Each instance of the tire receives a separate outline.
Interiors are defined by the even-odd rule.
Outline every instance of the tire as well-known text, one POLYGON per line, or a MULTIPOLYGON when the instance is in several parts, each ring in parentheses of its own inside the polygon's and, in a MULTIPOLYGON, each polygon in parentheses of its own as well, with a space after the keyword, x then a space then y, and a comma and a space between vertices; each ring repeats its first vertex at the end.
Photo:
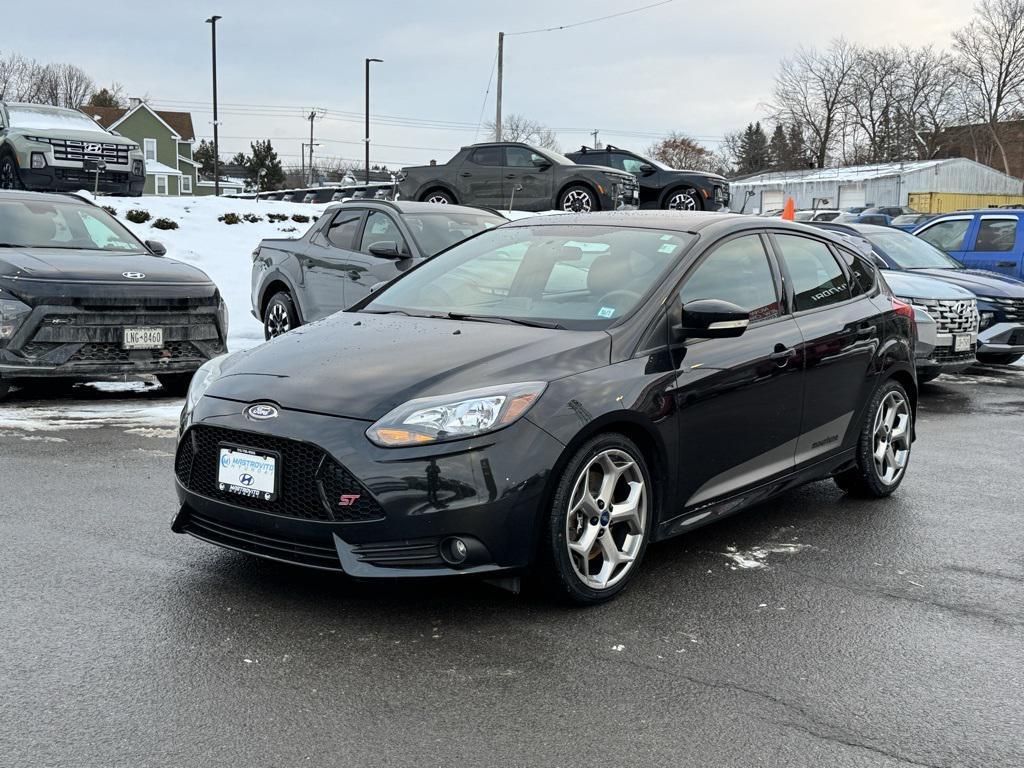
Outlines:
POLYGON ((632 441, 619 433, 605 433, 590 439, 569 460, 563 471, 543 525, 538 574, 554 594, 575 604, 592 605, 612 599, 626 587, 639 567, 649 540, 654 508, 653 486, 643 454, 632 441), (606 484, 611 472, 617 473, 614 485, 606 484))
POLYGON ((6 398, 9 393, 11 388, 9 384, 5 382, 0 381, 0 401, 2 401, 6 398))
POLYGON ((586 213, 600 210, 600 203, 596 194, 590 188, 583 185, 574 185, 567 188, 560 194, 557 207, 561 210, 569 212, 578 212, 586 213))
POLYGON ((990 365, 1012 365, 1022 358, 1024 355, 1018 354, 992 354, 990 355, 978 355, 977 358, 980 363, 990 365))
POLYGON ((449 193, 440 189, 436 189, 428 192, 422 196, 421 201, 439 204, 456 204, 455 198, 449 193))
POLYGON ((909 396, 898 381, 890 379, 883 383, 874 394, 866 410, 856 450, 856 467, 836 476, 835 481, 840 488, 851 496, 881 498, 892 494, 903 481, 910 458, 913 432, 913 413, 909 396), (882 459, 876 461, 876 454, 884 447, 882 459))
POLYGON ((941 371, 932 371, 924 373, 919 372, 917 375, 918 383, 921 384, 928 383, 936 379, 941 375, 941 371))
POLYGON ((10 150, 3 150, 0 154, 0 189, 19 190, 25 188, 21 181, 17 163, 13 154, 10 150))
POLYGON ((184 396, 187 392, 190 384, 194 376, 194 372, 186 373, 158 374, 157 378, 161 386, 165 393, 171 396, 184 396))
POLYGON ((302 324, 293 300, 289 293, 282 291, 273 295, 267 304, 264 313, 264 327, 265 339, 269 340, 288 332, 302 324))
POLYGON ((667 210, 698 211, 703 210, 703 206, 699 196, 694 189, 678 189, 672 191, 666 196, 664 207, 667 210))

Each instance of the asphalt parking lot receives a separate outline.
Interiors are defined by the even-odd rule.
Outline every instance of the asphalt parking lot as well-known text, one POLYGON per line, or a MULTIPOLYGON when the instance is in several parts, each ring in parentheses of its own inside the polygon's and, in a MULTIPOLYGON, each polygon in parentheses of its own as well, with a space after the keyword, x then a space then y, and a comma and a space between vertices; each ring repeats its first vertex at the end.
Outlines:
POLYGON ((980 368, 925 386, 910 474, 895 498, 875 503, 846 500, 831 483, 817 483, 711 527, 651 549, 637 580, 619 600, 595 609, 569 609, 532 595, 515 596, 474 582, 369 586, 223 551, 168 530, 174 506, 171 429, 105 417, 96 425, 38 430, 24 414, 174 409, 156 393, 67 393, 42 402, 16 396, 0 409, 0 513, 4 542, 0 566, 0 763, 4 766, 233 766, 364 765, 1019 766, 1024 764, 1024 476, 1024 369, 980 368))

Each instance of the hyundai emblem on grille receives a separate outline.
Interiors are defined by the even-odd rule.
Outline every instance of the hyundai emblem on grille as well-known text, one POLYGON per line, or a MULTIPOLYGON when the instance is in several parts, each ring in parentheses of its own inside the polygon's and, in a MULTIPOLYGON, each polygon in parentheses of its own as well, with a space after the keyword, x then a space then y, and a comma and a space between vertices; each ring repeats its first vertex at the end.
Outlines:
POLYGON ((274 406, 266 404, 255 404, 247 407, 246 414, 251 418, 257 420, 266 420, 276 418, 279 414, 278 409, 274 406))
POLYGON ((143 279, 146 277, 145 273, 132 271, 122 272, 122 277, 129 279, 143 279))

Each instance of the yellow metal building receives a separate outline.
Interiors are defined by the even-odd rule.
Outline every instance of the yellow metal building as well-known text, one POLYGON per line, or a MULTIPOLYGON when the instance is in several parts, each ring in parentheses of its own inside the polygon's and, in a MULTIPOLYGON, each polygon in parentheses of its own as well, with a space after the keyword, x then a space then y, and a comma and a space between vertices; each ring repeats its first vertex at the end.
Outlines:
POLYGON ((961 210, 992 208, 1011 205, 1024 207, 1024 195, 948 193, 944 192, 910 192, 908 196, 908 205, 918 211, 924 213, 945 213, 961 210))

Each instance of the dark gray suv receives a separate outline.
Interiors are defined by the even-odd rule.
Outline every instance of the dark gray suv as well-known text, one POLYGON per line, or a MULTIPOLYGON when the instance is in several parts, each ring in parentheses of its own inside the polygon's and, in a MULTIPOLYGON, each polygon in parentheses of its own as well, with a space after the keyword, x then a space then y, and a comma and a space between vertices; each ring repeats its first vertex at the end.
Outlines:
POLYGON ((252 286, 252 313, 264 323, 265 338, 270 339, 307 322, 321 318, 348 307, 366 296, 376 284, 388 281, 428 258, 467 238, 507 222, 504 217, 491 210, 457 205, 441 206, 428 203, 375 200, 354 200, 329 208, 302 237, 295 239, 265 239, 253 253, 252 286))

